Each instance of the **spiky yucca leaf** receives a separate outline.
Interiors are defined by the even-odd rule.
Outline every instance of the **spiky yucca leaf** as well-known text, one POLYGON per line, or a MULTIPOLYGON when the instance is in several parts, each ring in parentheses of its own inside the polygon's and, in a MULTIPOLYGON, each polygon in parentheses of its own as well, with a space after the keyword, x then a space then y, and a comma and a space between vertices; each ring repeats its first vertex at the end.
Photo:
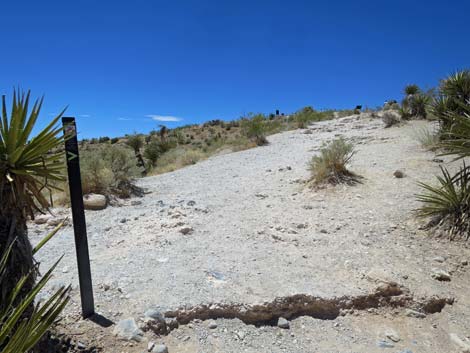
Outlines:
POLYGON ((442 155, 454 155, 456 160, 470 156, 470 103, 464 104, 460 102, 459 104, 463 113, 458 113, 451 111, 447 111, 441 118, 448 127, 446 131, 441 133, 442 139, 440 146, 443 150, 442 155))
POLYGON ((418 183, 425 191, 424 193, 417 195, 417 200, 424 204, 417 210, 419 216, 426 217, 431 216, 440 223, 447 220, 450 227, 449 231, 451 238, 457 235, 464 236, 467 240, 469 236, 470 186, 470 169, 464 163, 457 175, 451 176, 447 169, 441 167, 442 175, 437 177, 438 181, 438 186, 433 186, 423 183, 418 183))
POLYGON ((466 102, 470 97, 470 70, 461 70, 451 75, 447 78, 441 82, 440 89, 442 94, 453 99, 466 102))
POLYGON ((462 202, 466 200, 468 190, 467 189, 467 185, 464 184, 464 188, 460 190, 459 186, 454 184, 454 179, 446 168, 441 167, 442 176, 437 176, 438 186, 432 186, 428 184, 420 182, 418 184, 427 192, 417 195, 417 200, 425 204, 418 210, 419 216, 434 216, 439 215, 444 216, 451 213, 458 212, 462 204, 462 202))
POLYGON ((62 169, 63 165, 58 147, 63 143, 62 129, 56 125, 66 109, 56 117, 41 131, 35 136, 31 136, 39 115, 43 102, 43 98, 36 100, 30 112, 28 112, 30 103, 30 90, 26 94, 14 91, 10 116, 8 115, 5 96, 2 97, 2 110, 0 124, 0 195, 8 199, 1 199, 2 207, 14 207, 27 210, 32 214, 33 208, 46 208, 50 205, 41 192, 43 187, 49 181, 63 181, 62 169), (4 193, 5 188, 11 192, 4 193))
MULTIPOLYGON (((25 318, 23 314, 33 303, 38 293, 41 291, 52 276, 53 271, 59 263, 60 258, 47 272, 25 297, 18 302, 17 299, 27 281, 27 276, 22 277, 16 284, 8 299, 7 305, 0 312, 0 351, 3 353, 24 353, 30 351, 38 342, 48 330, 68 302, 70 287, 64 287, 55 292, 44 304, 35 306, 32 314, 25 318)), ((5 275, 7 260, 11 253, 14 244, 13 241, 4 252, 0 260, 0 284, 5 275)), ((39 247, 36 247, 37 250, 53 236, 62 225, 61 223, 51 234, 46 236, 39 247)))

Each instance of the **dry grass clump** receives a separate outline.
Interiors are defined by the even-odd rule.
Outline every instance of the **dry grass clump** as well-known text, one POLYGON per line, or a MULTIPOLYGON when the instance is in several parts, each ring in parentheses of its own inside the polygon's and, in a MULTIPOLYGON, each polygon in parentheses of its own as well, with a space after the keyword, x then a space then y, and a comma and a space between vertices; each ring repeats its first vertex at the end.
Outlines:
POLYGON ((172 149, 161 155, 161 156, 156 167, 153 169, 152 174, 160 174, 173 171, 182 168, 186 166, 195 164, 199 161, 208 157, 203 151, 197 150, 192 150, 181 147, 176 148, 172 149))
POLYGON ((438 132, 425 127, 416 130, 415 133, 415 137, 424 149, 431 151, 436 151, 434 150, 438 149, 440 140, 438 132))
POLYGON ((347 167, 355 153, 353 145, 342 138, 334 140, 328 144, 324 144, 320 151, 320 154, 311 158, 309 165, 309 169, 312 173, 311 177, 311 181, 316 185, 327 183, 335 185, 337 184, 344 183, 351 185, 359 182, 360 176, 350 171, 347 167))
POLYGON ((396 125, 400 123, 401 121, 400 114, 393 110, 387 110, 389 111, 385 111, 382 115, 382 120, 384 123, 386 128, 388 128, 394 125, 396 125))

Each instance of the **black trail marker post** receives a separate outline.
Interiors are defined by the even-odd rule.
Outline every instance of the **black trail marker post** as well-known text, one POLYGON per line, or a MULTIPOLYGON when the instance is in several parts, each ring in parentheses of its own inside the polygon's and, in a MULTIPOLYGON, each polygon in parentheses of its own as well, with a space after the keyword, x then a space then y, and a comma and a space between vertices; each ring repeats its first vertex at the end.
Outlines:
POLYGON ((82 310, 82 317, 87 318, 94 314, 94 303, 91 274, 85 217, 82 191, 80 170, 78 145, 75 118, 71 117, 63 117, 62 120, 64 131, 66 137, 65 144, 65 150, 67 163, 68 175, 72 213, 78 269, 82 310))

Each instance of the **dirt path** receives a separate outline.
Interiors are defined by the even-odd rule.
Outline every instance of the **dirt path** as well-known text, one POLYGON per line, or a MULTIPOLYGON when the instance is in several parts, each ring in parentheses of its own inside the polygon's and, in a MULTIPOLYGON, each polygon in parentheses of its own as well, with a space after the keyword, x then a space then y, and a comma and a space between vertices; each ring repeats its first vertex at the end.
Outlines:
MULTIPOLYGON (((404 126, 384 129, 380 120, 349 117, 311 125, 311 135, 299 130, 270 136, 268 146, 216 157, 171 173, 143 179, 139 182, 152 192, 143 198, 101 211, 87 212, 87 219, 95 294, 100 313, 114 321, 132 317, 138 321, 147 309, 156 307, 164 313, 173 312, 182 325, 167 335, 159 338, 147 332, 142 343, 117 342, 111 338, 112 328, 97 330, 91 323, 75 322, 72 330, 85 330, 84 341, 103 342, 106 352, 141 352, 147 348, 147 340, 165 343, 171 352, 458 352, 463 350, 449 338, 452 332, 462 339, 470 334, 470 300, 468 296, 470 277, 465 264, 470 258, 470 250, 462 244, 429 239, 412 212, 418 206, 413 195, 419 190, 415 182, 432 180, 439 169, 433 154, 422 150, 414 136, 415 129, 427 123, 412 122, 404 126), (361 185, 312 191, 301 182, 308 178, 307 162, 323 142, 340 135, 354 142, 358 150, 351 168, 365 178, 361 185), (400 295, 377 292, 377 286, 398 282, 400 295), (430 276, 437 268, 451 273, 451 282, 437 281, 430 276), (275 326, 278 316, 290 316, 290 329, 286 330, 275 326), (411 308, 424 313, 424 318, 409 317, 411 308), (400 179, 393 177, 395 169, 403 170, 405 177, 400 179), (387 337, 386 330, 395 331, 397 342, 387 337), (217 328, 209 329, 209 318, 216 319, 217 328), (433 298, 441 298, 437 314, 433 298), (245 324, 257 321, 260 327, 245 324)), ((72 228, 67 228, 40 254, 44 268, 64 252, 66 256, 55 276, 53 285, 77 281, 72 228)), ((66 320, 76 321, 78 309, 78 289, 73 289, 74 305, 69 306, 66 320)), ((34 226, 32 233, 44 231, 43 226, 34 226)))

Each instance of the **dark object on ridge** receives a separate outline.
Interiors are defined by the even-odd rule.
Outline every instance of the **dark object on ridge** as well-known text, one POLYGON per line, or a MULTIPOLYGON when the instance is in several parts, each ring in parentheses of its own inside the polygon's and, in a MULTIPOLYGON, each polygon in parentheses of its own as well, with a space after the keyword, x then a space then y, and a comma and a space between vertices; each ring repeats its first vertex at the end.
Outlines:
POLYGON ((276 116, 279 116, 279 110, 276 110, 276 116))

